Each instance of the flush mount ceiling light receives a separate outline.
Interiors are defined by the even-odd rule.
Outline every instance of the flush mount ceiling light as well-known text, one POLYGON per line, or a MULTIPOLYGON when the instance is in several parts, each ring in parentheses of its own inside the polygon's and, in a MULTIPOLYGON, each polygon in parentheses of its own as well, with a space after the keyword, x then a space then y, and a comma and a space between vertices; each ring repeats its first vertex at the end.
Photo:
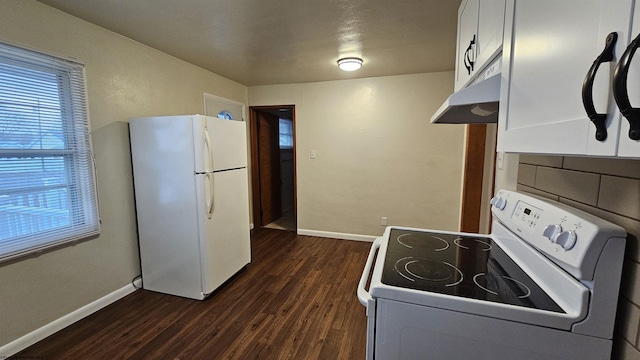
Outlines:
POLYGON ((359 58, 353 57, 349 57, 347 58, 343 58, 338 60, 337 62, 340 69, 344 71, 353 71, 357 70, 362 66, 363 60, 359 58))

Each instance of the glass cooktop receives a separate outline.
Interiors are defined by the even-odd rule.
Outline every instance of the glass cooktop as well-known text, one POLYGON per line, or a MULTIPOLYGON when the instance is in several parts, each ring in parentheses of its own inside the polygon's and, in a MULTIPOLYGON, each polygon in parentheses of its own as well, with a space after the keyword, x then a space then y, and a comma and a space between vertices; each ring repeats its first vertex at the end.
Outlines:
POLYGON ((514 305, 562 313, 564 312, 515 262, 509 258, 491 238, 462 236, 423 231, 392 229, 390 235, 381 281, 387 285, 514 305))

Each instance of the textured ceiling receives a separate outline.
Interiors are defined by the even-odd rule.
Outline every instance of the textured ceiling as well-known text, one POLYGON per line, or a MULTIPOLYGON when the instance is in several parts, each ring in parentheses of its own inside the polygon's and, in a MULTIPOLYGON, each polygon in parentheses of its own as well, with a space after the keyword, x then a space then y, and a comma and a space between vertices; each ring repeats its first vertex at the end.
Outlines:
POLYGON ((458 0, 152 0, 38 0, 43 3, 157 49, 247 86, 308 82, 453 70, 454 60, 458 0), (363 57, 364 64, 360 70, 350 73, 340 71, 336 65, 337 59, 349 56, 363 57))

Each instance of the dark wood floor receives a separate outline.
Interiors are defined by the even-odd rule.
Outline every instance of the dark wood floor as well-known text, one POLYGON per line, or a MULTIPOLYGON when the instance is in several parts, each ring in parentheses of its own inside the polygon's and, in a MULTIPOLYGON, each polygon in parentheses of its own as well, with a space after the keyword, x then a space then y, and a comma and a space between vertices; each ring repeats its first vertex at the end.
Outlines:
POLYGON ((370 243, 302 236, 281 230, 259 229, 252 236, 252 263, 206 300, 199 301, 139 290, 25 350, 14 358, 64 359, 365 359, 366 323, 365 309, 359 303, 356 296, 356 287, 366 259, 370 243))

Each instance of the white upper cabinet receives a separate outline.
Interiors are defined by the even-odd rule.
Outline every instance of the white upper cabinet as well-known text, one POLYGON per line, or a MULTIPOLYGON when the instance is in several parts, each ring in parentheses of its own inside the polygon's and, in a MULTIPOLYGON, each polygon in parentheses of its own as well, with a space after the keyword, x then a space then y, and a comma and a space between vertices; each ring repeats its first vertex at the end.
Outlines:
POLYGON ((478 20, 478 47, 477 62, 481 69, 497 56, 502 49, 504 28, 505 0, 480 0, 478 20))
MULTIPOLYGON (((630 28, 633 22, 634 36, 640 33, 640 19, 638 8, 632 21, 633 0, 548 0, 528 1, 508 0, 507 4, 503 52, 503 63, 499 120, 498 151, 530 153, 598 156, 640 157, 640 141, 629 139, 629 122, 622 116, 614 98, 613 83, 616 67, 631 40, 630 28)), ((628 73, 629 87, 629 101, 636 106, 640 105, 640 58, 633 60, 628 73)))
POLYGON ((640 108, 640 75, 640 55, 636 55, 636 50, 640 43, 640 4, 635 4, 632 24, 631 41, 617 65, 617 74, 614 80, 614 96, 616 97, 618 108, 625 116, 628 115, 635 125, 631 127, 630 122, 627 118, 621 119, 618 149, 618 157, 633 157, 640 158, 640 108), (632 108, 627 111, 628 107, 632 108))
POLYGON ((496 57, 502 47, 505 6, 505 0, 463 0, 459 9, 458 20, 457 47, 455 75, 455 90, 457 91, 462 88, 492 60, 496 57))
POLYGON ((456 92, 465 85, 470 79, 474 70, 477 46, 476 46, 478 22, 478 16, 479 0, 468 0, 463 1, 459 9, 457 39, 457 48, 455 74, 456 78, 455 85, 456 92))

